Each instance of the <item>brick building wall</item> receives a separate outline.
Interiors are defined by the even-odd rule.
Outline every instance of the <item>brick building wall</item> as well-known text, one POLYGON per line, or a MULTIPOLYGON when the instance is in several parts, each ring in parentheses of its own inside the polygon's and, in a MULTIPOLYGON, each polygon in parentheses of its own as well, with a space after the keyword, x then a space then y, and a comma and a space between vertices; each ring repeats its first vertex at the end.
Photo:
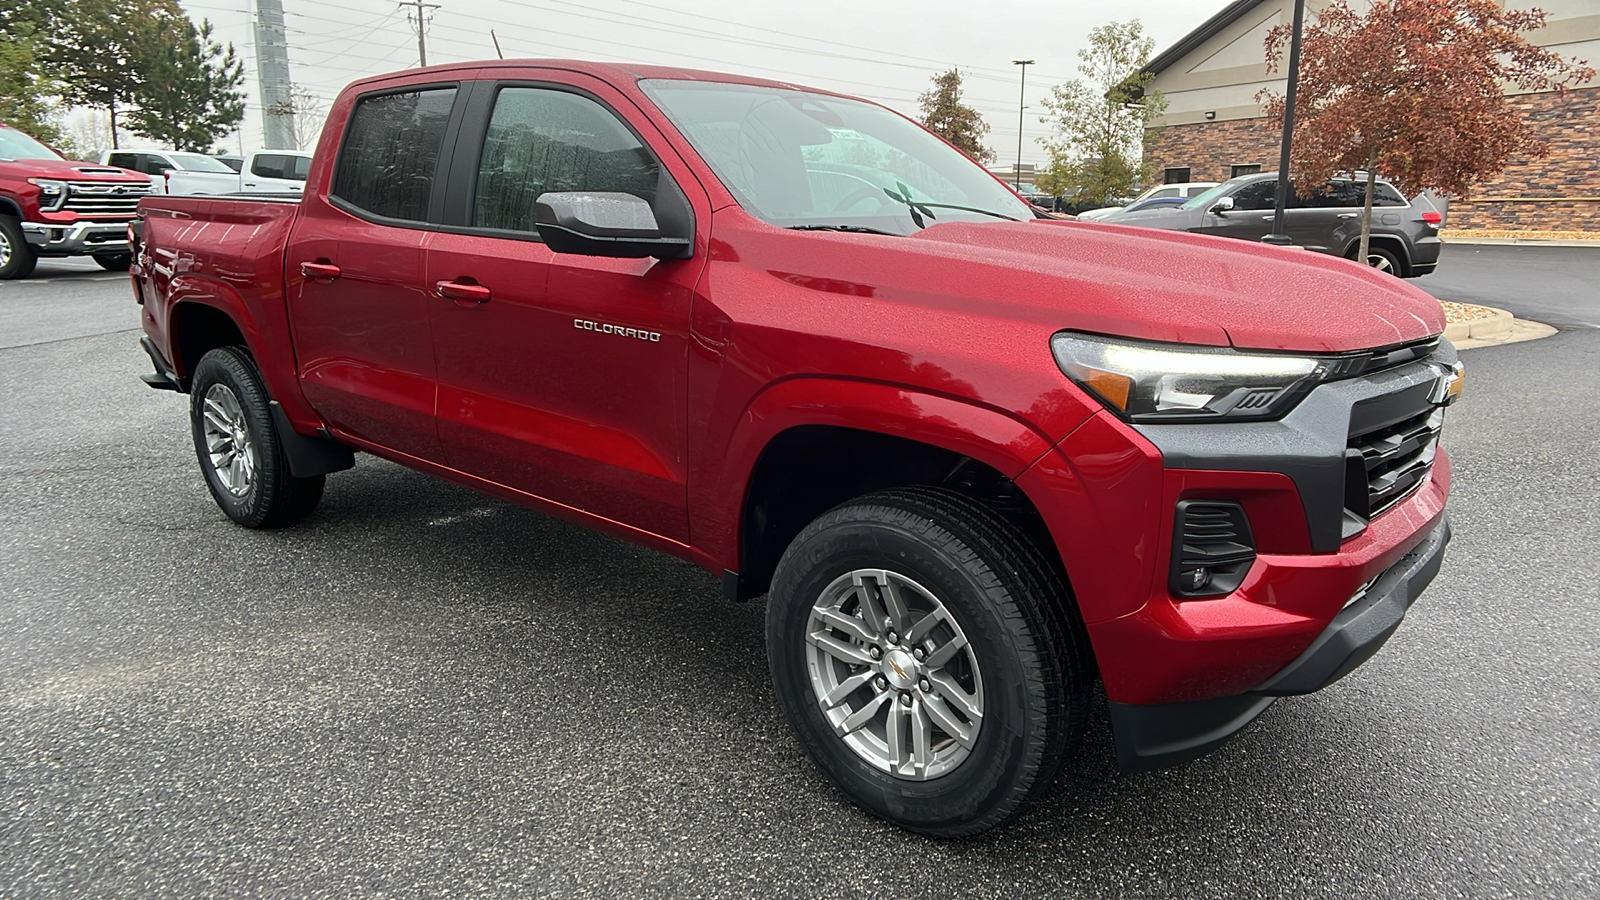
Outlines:
MULTIPOLYGON (((1475 187, 1468 196, 1451 199, 1447 224, 1450 229, 1525 231, 1600 231, 1600 87, 1558 94, 1550 93, 1514 95, 1507 100, 1532 125, 1538 138, 1549 145, 1548 157, 1515 159, 1501 176, 1475 187)), ((1277 169, 1279 133, 1262 118, 1169 126, 1163 129, 1152 152, 1158 174, 1169 167, 1189 167, 1191 181, 1222 181, 1229 178, 1233 166, 1259 164, 1264 172, 1277 169)))

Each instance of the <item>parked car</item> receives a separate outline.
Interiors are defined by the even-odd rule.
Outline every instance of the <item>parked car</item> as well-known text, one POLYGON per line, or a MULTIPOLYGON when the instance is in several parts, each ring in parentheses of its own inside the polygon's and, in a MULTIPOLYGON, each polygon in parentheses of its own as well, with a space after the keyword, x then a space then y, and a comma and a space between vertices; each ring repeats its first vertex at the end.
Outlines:
POLYGON ((1213 182, 1186 182, 1157 185, 1148 189, 1125 203, 1089 210, 1078 215, 1079 219, 1097 220, 1142 206, 1147 200, 1174 198, 1182 200, 1194 197, 1217 184, 1213 182))
POLYGON ((265 150, 252 152, 242 159, 240 169, 234 170, 225 161, 202 154, 160 150, 120 151, 115 149, 102 155, 105 161, 156 176, 158 180, 158 192, 177 195, 249 193, 298 193, 303 188, 311 157, 311 153, 289 150, 265 150))
MULTIPOLYGON (((1191 232, 1257 241, 1271 232, 1277 185, 1276 172, 1241 176, 1210 189, 1175 208, 1133 211, 1105 218, 1103 222, 1191 232)), ((1439 228, 1443 217, 1430 202, 1410 203, 1389 181, 1377 179, 1367 264, 1405 279, 1429 274, 1437 268, 1441 247, 1439 228)), ((1354 259, 1358 252, 1366 176, 1337 178, 1307 201, 1291 189, 1285 222, 1287 233, 1296 245, 1318 252, 1354 259)))
POLYGON ((147 177, 117 168, 69 160, 23 132, 0 123, 0 279, 22 278, 32 273, 39 258, 89 256, 107 270, 127 270, 130 260, 127 230, 139 199, 152 191, 147 177))
POLYGON ((216 154, 212 156, 235 172, 239 172, 242 170, 245 158, 241 155, 227 154, 216 154))
POLYGON ((1138 201, 1128 206, 1123 208, 1122 212, 1131 212, 1145 209, 1178 207, 1188 201, 1186 197, 1153 197, 1138 201))
MULTIPOLYGON (((692 562, 716 574, 729 601, 766 596, 766 646, 775 694, 803 747, 851 799, 881 816, 926 834, 966 835, 997 824, 1052 785, 1102 684, 1123 769, 1177 764, 1210 752, 1279 697, 1321 689, 1375 653, 1438 570, 1448 537, 1449 459, 1438 438, 1462 375, 1438 302, 1410 285, 1322 256, 1258 244, 1043 218, 971 160, 902 115, 867 102, 758 79, 660 67, 519 60, 453 64, 363 79, 339 95, 300 198, 153 197, 142 202, 134 280, 155 387, 188 393, 193 442, 204 481, 224 515, 246 528, 286 526, 313 513, 328 476, 368 453, 692 562)), ((597 590, 593 617, 621 623, 620 601, 597 590)), ((618 648, 607 631, 596 653, 652 652, 659 640, 618 648)), ((747 650, 708 634, 712 658, 747 650)), ((1277 739, 1308 755, 1300 730, 1277 739)))

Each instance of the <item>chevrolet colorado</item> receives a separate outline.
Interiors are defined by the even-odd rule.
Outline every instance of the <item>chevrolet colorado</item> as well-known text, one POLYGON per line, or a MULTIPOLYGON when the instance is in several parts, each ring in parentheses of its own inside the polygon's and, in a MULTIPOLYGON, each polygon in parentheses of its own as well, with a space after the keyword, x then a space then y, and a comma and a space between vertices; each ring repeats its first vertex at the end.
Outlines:
POLYGON ((560 61, 494 61, 435 67, 356 81, 335 102, 301 199, 156 197, 141 202, 133 275, 155 387, 188 393, 198 464, 220 509, 243 527, 287 526, 315 508, 327 474, 351 466, 358 450, 683 558, 720 575, 728 599, 766 598, 768 660, 777 697, 809 755, 858 804, 905 827, 934 835, 967 835, 997 824, 1040 795, 1075 753, 1091 696, 1104 689, 1120 766, 1130 771, 1180 763, 1212 750, 1281 696, 1317 691, 1376 652, 1438 570, 1447 540, 1448 457, 1438 444, 1444 413, 1463 380, 1437 301, 1349 260, 1197 235, 1045 219, 958 151, 901 115, 850 97, 757 79, 667 68, 560 61))

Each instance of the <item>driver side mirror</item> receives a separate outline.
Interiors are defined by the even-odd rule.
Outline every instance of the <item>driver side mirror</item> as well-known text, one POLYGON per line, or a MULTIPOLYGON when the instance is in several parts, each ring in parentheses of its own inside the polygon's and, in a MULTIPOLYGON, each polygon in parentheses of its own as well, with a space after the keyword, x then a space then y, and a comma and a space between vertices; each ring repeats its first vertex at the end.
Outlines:
POLYGON ((1234 208, 1234 201, 1232 197, 1222 197, 1217 200, 1211 208, 1210 212, 1219 216, 1224 214, 1234 208))
POLYGON ((686 258, 692 253, 692 243, 686 238, 664 236, 650 204, 636 195, 619 192, 548 192, 537 197, 535 208, 535 228, 542 239, 553 252, 619 258, 686 258))

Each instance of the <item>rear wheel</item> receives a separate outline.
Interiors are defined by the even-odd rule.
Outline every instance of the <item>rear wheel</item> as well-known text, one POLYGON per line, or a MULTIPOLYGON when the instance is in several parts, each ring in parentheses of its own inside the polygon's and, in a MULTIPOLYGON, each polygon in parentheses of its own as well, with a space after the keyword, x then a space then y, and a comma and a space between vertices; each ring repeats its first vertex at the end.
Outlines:
POLYGON ((93 260, 104 269, 111 271, 127 271, 132 263, 132 255, 128 252, 120 252, 116 253, 98 253, 92 255, 93 260))
POLYGON ((37 255, 32 246, 27 243, 19 220, 9 216, 0 216, 0 280, 23 278, 32 273, 37 263, 37 255))
POLYGON ((1401 277, 1402 271, 1402 265, 1398 256, 1391 250, 1382 246, 1372 245, 1368 249, 1366 262, 1369 266, 1397 277, 1401 277))
POLYGON ((800 533, 780 561, 768 599, 767 644, 776 693, 798 737, 820 768, 859 805, 908 829, 940 836, 968 835, 991 828, 1046 791, 1082 726, 1090 690, 1089 657, 1070 597, 1057 574, 1018 528, 969 498, 936 489, 913 488, 868 495, 825 513, 800 533))
POLYGON ((292 475, 270 412, 268 395, 250 356, 242 348, 224 347, 206 353, 195 368, 191 390, 191 413, 193 437, 199 463, 215 502, 235 522, 249 528, 279 527, 300 521, 315 508, 323 492, 325 476, 297 478, 292 475))

